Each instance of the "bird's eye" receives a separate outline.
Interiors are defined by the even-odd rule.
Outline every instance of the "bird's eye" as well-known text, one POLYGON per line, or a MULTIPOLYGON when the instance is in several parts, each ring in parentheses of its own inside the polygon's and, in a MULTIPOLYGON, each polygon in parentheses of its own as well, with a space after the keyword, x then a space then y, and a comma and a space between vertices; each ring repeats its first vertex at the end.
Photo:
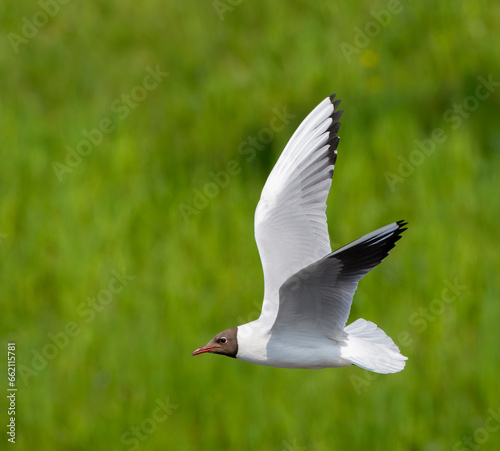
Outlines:
POLYGON ((227 338, 225 337, 221 337, 219 341, 220 343, 225 344, 227 342, 227 338))

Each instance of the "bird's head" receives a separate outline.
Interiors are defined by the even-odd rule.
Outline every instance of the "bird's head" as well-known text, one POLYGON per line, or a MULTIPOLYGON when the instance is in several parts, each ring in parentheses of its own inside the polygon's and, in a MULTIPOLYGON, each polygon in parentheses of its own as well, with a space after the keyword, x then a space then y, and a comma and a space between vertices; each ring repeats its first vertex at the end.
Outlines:
POLYGON ((202 347, 195 350, 192 354, 193 356, 204 353, 211 353, 220 354, 235 358, 237 354, 238 350, 237 331, 237 326, 219 333, 206 345, 202 347))

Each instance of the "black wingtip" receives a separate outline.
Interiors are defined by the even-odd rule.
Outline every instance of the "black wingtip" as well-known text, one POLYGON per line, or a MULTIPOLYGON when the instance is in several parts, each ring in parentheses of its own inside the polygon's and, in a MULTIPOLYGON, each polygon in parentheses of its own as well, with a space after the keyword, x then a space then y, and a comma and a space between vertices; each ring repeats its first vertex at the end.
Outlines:
MULTIPOLYGON (((329 133, 329 138, 326 144, 330 146, 329 152, 329 156, 330 164, 335 165, 337 160, 337 149, 339 142, 338 132, 340 128, 341 124, 339 120, 342 115, 344 111, 342 110, 337 110, 338 106, 341 101, 340 99, 334 100, 336 95, 337 94, 332 94, 329 98, 334 108, 330 117, 332 120, 332 122, 326 131, 329 133)), ((334 176, 333 175, 333 168, 330 172, 330 177, 334 176)))
POLYGON ((406 230, 408 229, 408 228, 404 226, 408 225, 408 222, 404 220, 400 220, 396 222, 398 224, 399 228, 399 232, 401 233, 406 230))
POLYGON ((399 241, 406 228, 402 228, 407 224, 405 221, 397 221, 398 228, 387 231, 381 231, 394 223, 373 232, 367 236, 361 238, 343 247, 328 255, 329 258, 336 258, 341 261, 343 266, 342 271, 347 273, 352 272, 357 273, 362 270, 370 270, 379 264, 388 256, 390 251, 396 246, 396 242, 399 241))
POLYGON ((342 115, 344 111, 345 110, 341 110, 335 111, 334 109, 334 111, 330 117, 332 118, 333 122, 334 123, 338 122, 338 121, 342 115))
POLYGON ((339 99, 335 100, 336 95, 335 93, 329 96, 330 101, 334 107, 334 111, 338 111, 337 110, 339 103, 340 105, 341 99, 339 99))

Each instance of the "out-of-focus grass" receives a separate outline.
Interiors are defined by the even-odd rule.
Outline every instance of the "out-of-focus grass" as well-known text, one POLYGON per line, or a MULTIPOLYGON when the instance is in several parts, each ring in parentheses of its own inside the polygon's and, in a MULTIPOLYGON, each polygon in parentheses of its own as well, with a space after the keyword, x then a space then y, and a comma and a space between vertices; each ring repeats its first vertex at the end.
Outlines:
MULTIPOLYGON (((486 450, 500 447, 500 432, 484 430, 489 417, 500 408, 498 319, 500 315, 497 234, 498 229, 500 141, 497 115, 500 102, 498 87, 459 123, 446 111, 475 94, 479 76, 500 82, 498 25, 500 10, 498 3, 402 2, 400 11, 348 62, 339 45, 344 42, 354 46, 357 26, 362 30, 388 3, 242 2, 220 18, 212 2, 183 3, 150 1, 127 5, 117 1, 62 4, 53 18, 15 52, 9 40, 42 8, 33 2, 3 2, 0 17, 4 38, 0 42, 1 99, 0 232, 2 311, 0 318, 2 342, 17 342, 17 448, 29 450, 236 449, 342 449, 449 449, 469 436, 486 450), (218 331, 258 317, 262 293, 261 267, 253 237, 253 214, 265 179, 294 128, 321 99, 336 91, 344 109, 338 160, 327 212, 332 242, 338 246, 397 219, 409 220, 409 229, 386 262, 361 282, 350 317, 372 319, 393 337, 409 359, 404 372, 380 377, 354 367, 319 371, 279 370, 212 356, 190 358, 190 352, 218 331), (67 145, 73 148, 106 117, 116 128, 59 182, 52 163, 65 163, 67 145), (386 173, 399 174, 399 165, 437 128, 443 128, 447 138, 409 174, 390 188, 386 173), (178 206, 193 206, 196 190, 202 190, 233 160, 241 171, 186 222, 178 206), (237 148, 270 124, 276 109, 296 116, 250 161, 237 148), (170 73, 135 106, 123 98, 141 85, 149 67, 170 73), (105 292, 115 271, 134 277, 107 299, 105 292), (462 286, 447 303, 441 294, 449 282, 462 286), (168 398, 173 405, 165 415, 155 409, 168 398), (77 336, 64 338, 63 331, 75 323, 77 336), (50 333, 62 345, 51 348, 50 333), (92 304, 100 294, 103 304, 92 304)), ((8 421, 4 396, 1 421, 8 421)))

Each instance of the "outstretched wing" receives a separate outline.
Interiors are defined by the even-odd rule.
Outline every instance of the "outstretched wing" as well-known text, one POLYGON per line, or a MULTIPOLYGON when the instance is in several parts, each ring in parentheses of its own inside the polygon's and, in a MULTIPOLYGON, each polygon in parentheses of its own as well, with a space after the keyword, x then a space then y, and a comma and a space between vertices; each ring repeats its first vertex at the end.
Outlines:
POLYGON ((383 260, 401 237, 407 223, 402 221, 398 221, 377 230, 341 248, 298 272, 288 279, 279 290, 279 311, 272 332, 303 326, 311 333, 321 333, 332 339, 340 340, 344 339, 344 329, 349 315, 353 296, 359 280, 383 260))
POLYGON ((336 111, 340 100, 334 101, 335 94, 324 100, 308 115, 295 132, 286 146, 265 184, 255 215, 255 236, 263 268, 265 289, 261 320, 273 323, 278 310, 279 287, 293 274, 331 252, 325 211, 327 199, 337 155, 336 149, 339 141, 337 134, 340 126, 339 119, 343 111, 336 111))

